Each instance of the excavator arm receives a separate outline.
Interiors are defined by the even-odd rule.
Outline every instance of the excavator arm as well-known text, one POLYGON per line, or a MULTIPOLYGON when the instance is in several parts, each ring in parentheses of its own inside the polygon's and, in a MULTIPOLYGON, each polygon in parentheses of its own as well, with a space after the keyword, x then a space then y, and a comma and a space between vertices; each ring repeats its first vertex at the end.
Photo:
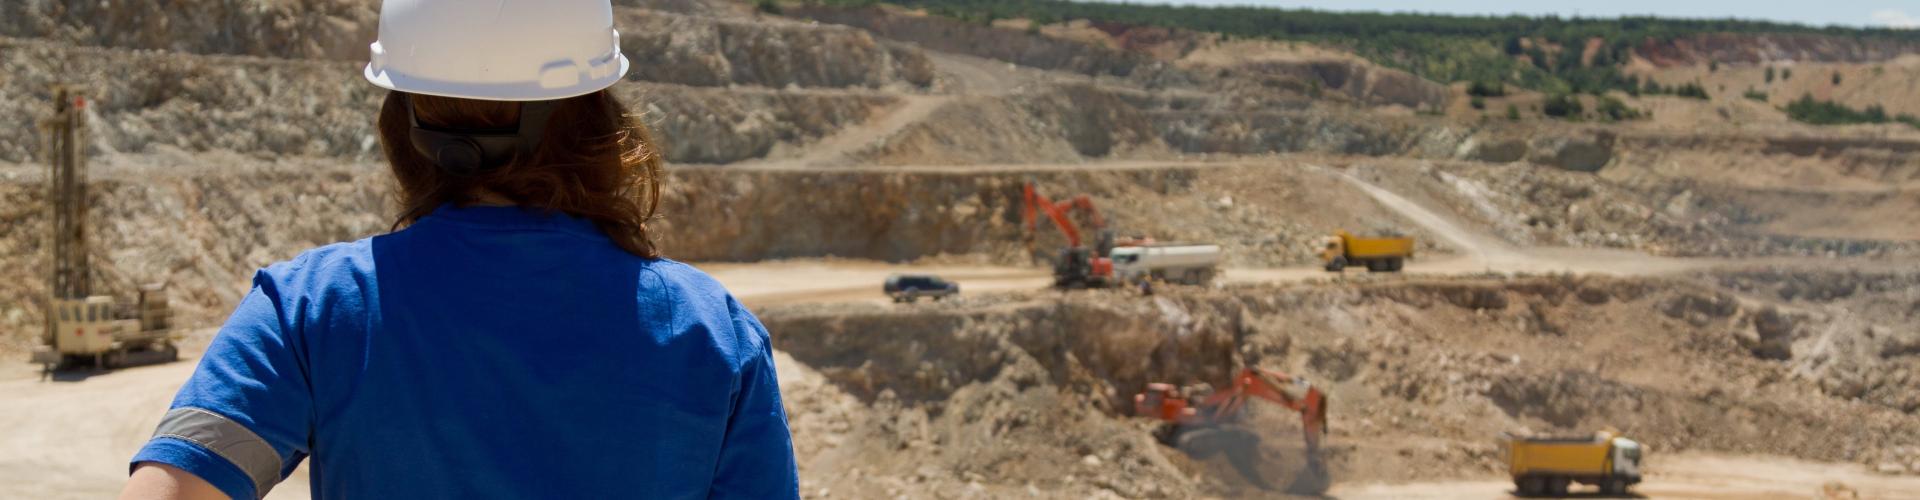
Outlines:
POLYGON ((1076 209, 1086 212, 1090 229, 1097 231, 1106 228, 1106 223, 1100 212, 1097 209, 1088 195, 1083 194, 1075 196, 1067 205, 1069 209, 1076 209))
MULTIPOLYGON (((1035 190, 1032 184, 1028 183, 1023 188, 1024 193, 1023 220, 1026 226, 1029 249, 1037 232, 1037 217, 1036 210, 1043 211, 1068 238, 1070 246, 1077 247, 1082 246, 1082 240, 1078 229, 1067 216, 1063 208, 1035 190)), ((1098 212, 1094 211, 1091 201, 1084 194, 1075 198, 1074 203, 1078 205, 1083 204, 1086 209, 1092 212, 1096 225, 1103 225, 1104 221, 1099 218, 1098 212)))
POLYGON ((1200 404, 1203 414, 1215 421, 1232 418, 1242 411, 1249 400, 1256 398, 1266 400, 1301 413, 1306 444, 1309 452, 1317 452, 1326 431, 1327 423, 1325 395, 1305 381, 1282 373, 1255 368, 1244 368, 1234 377, 1229 389, 1215 393, 1200 404))

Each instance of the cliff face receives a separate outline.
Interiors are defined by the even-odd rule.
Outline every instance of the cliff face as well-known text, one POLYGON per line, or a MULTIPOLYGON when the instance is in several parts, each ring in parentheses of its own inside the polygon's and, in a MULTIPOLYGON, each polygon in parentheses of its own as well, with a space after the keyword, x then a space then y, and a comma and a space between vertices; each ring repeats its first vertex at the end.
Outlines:
MULTIPOLYGON (((821 87, 877 87, 890 84, 924 87, 933 80, 931 65, 919 50, 896 44, 882 44, 863 31, 851 28, 733 17, 723 6, 690 1, 624 1, 615 10, 623 48, 637 68, 629 79, 706 86, 743 85, 821 87)), ((113 2, 25 0, 0 4, 0 35, 84 46, 163 50, 180 53, 254 56, 280 59, 364 62, 378 29, 378 0, 333 0, 296 2, 188 1, 140 0, 113 2)))
POLYGON ((1273 80, 1293 80, 1328 93, 1342 95, 1354 102, 1369 106, 1396 105, 1414 109, 1437 109, 1447 104, 1450 93, 1445 86, 1402 71, 1390 69, 1351 59, 1313 59, 1296 61, 1266 61, 1235 66, 1234 71, 1246 78, 1267 85, 1274 85, 1273 80))
POLYGON ((820 92, 780 92, 764 90, 735 90, 652 84, 628 83, 614 87, 615 94, 629 105, 665 144, 669 160, 678 163, 730 163, 765 157, 778 144, 802 144, 811 142, 868 119, 876 112, 895 101, 893 96, 861 93, 820 92))
POLYGON ((190 150, 226 150, 262 155, 294 155, 368 159, 379 153, 372 132, 373 115, 386 92, 360 80, 355 63, 330 61, 296 61, 230 56, 212 56, 71 46, 57 43, 0 39, 0 101, 0 113, 8 125, 0 128, 0 161, 26 162, 40 146, 34 121, 47 112, 51 89, 56 84, 78 84, 89 101, 91 139, 95 155, 144 151, 164 146, 190 150))
MULTIPOLYGON (((44 113, 53 85, 79 81, 90 102, 92 148, 95 155, 148 152, 160 146, 200 152, 222 150, 269 157, 299 156, 373 162, 381 154, 373 128, 375 115, 386 92, 361 80, 358 62, 308 61, 72 47, 48 42, 0 39, 0 114, 11 125, 0 128, 0 161, 29 162, 40 144, 35 122, 44 113)), ((666 139, 670 162, 727 163, 764 156, 778 143, 806 143, 862 120, 894 99, 887 94, 741 90, 630 82, 614 86, 614 92, 666 139)))
POLYGON ((754 85, 773 87, 881 87, 892 83, 924 88, 933 81, 932 65, 917 48, 878 42, 866 32, 842 26, 718 19, 636 9, 621 9, 616 21, 622 30, 622 48, 635 65, 630 79, 701 86, 754 85))
POLYGON ((293 2, 137 0, 102 2, 75 0, 17 0, 0 3, 0 35, 31 38, 81 45, 302 59, 364 60, 376 32, 379 0, 326 0, 293 2))
POLYGON ((914 43, 928 49, 1005 61, 1024 66, 1092 75, 1126 76, 1152 61, 1145 56, 1111 48, 1027 33, 1021 30, 968 23, 945 17, 907 14, 881 8, 848 9, 811 6, 800 6, 785 11, 790 16, 861 28, 883 37, 914 43))

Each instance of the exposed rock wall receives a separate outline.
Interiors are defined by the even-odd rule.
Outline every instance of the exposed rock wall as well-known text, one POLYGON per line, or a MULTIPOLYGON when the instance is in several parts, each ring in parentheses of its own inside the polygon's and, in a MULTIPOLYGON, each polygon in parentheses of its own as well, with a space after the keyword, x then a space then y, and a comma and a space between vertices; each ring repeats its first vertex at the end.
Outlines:
POLYGON ((81 91, 89 100, 91 142, 96 154, 143 152, 162 145, 191 150, 225 150, 262 155, 296 155, 365 159, 379 153, 372 131, 372 116, 386 92, 362 81, 353 62, 294 61, 232 56, 210 56, 67 46, 46 41, 0 40, 0 101, 0 114, 8 124, 0 129, 0 160, 20 162, 30 159, 40 144, 34 121, 47 112, 53 84, 81 82, 81 91))
POLYGON ((1604 129, 1569 126, 1516 127, 1508 126, 1496 126, 1479 130, 1458 145, 1454 157, 1461 159, 1492 163, 1508 163, 1525 160, 1537 165, 1547 166, 1578 172, 1597 172, 1613 161, 1619 140, 1615 133, 1604 129))
POLYGON ((1194 98, 1066 84, 1027 95, 959 98, 934 113, 933 119, 911 125, 856 156, 868 164, 981 163, 1056 163, 1108 158, 1164 159, 1175 153, 1269 154, 1274 153, 1326 153, 1373 156, 1402 155, 1426 157, 1450 155, 1461 138, 1450 136, 1446 124, 1419 118, 1385 118, 1354 111, 1301 105, 1271 105, 1264 109, 1236 109, 1233 99, 1194 98))
POLYGON ((0 3, 0 36, 36 38, 80 45, 300 59, 365 60, 369 45, 376 37, 379 0, 314 0, 271 2, 244 0, 118 0, 107 2, 80 0, 14 0, 0 3))
POLYGON ((806 144, 868 119, 877 111, 895 102, 895 98, 887 95, 855 92, 786 92, 629 83, 614 87, 615 92, 655 132, 655 137, 665 144, 669 160, 678 163, 729 163, 764 157, 777 144, 806 144))
POLYGON ((754 85, 773 87, 879 87, 896 83, 918 87, 928 86, 933 80, 931 65, 918 49, 881 43, 864 31, 842 26, 707 18, 636 9, 620 9, 615 20, 622 30, 621 47, 635 66, 630 79, 701 86, 754 85))
POLYGON ((1262 154, 1310 152, 1376 156, 1412 153, 1413 143, 1423 136, 1427 125, 1412 121, 1378 118, 1360 119, 1355 115, 1322 111, 1278 112, 1192 112, 1167 110, 1153 112, 1151 121, 1170 148, 1188 153, 1262 154))
POLYGON ((1547 165, 1578 172, 1595 172, 1606 166, 1613 158, 1616 139, 1614 134, 1604 131, 1588 131, 1584 134, 1562 135, 1547 135, 1537 136, 1529 142, 1529 161, 1541 165, 1547 165))
MULTIPOLYGON (((932 82, 931 66, 917 49, 883 45, 863 31, 837 26, 822 26, 739 17, 729 8, 699 0, 624 1, 620 4, 663 9, 616 7, 616 25, 621 31, 623 49, 636 66, 629 79, 708 86, 742 85, 822 87, 876 87, 897 82, 922 88, 932 82)), ((298 60, 327 60, 365 64, 369 45, 377 38, 378 0, 316 0, 292 2, 260 2, 225 0, 98 2, 62 0, 25 0, 0 4, 0 35, 84 46, 158 50, 196 54, 239 55, 298 60)))
POLYGON ((1084 159, 1164 156, 1164 150, 1150 118, 1125 95, 1088 86, 1070 85, 1039 93, 998 97, 972 97, 955 100, 932 113, 932 119, 913 124, 855 156, 871 164, 913 164, 934 161, 953 164, 976 163, 1076 162, 1084 159))
POLYGON ((864 29, 883 37, 911 42, 928 49, 1006 61, 1030 67, 1098 75, 1127 76, 1153 61, 1144 56, 1106 47, 1027 33, 1021 30, 974 24, 939 16, 909 14, 882 7, 846 8, 815 6, 796 6, 785 10, 786 15, 864 29))
POLYGON ((1413 109, 1441 109, 1448 101, 1450 94, 1445 86, 1402 71, 1369 64, 1359 60, 1339 59, 1320 59, 1291 61, 1263 61, 1233 66, 1231 75, 1269 86, 1285 86, 1280 80, 1292 80, 1306 83, 1309 89, 1336 93, 1361 104, 1370 106, 1397 105, 1413 109))
MULTIPOLYGON (((0 111, 0 119, 11 124, 0 128, 0 161, 28 162, 41 143, 34 123, 47 111, 53 84, 86 81, 81 90, 88 97, 93 156, 147 152, 162 146, 194 151, 227 151, 266 157, 298 156, 357 161, 378 161, 380 152, 372 124, 386 92, 361 80, 358 63, 289 60, 76 47, 40 41, 0 39, 0 111)), ((764 89, 729 89, 627 82, 613 89, 668 145, 668 159, 675 162, 724 163, 762 157, 777 143, 806 143, 868 118, 872 112, 893 102, 893 97, 875 93, 823 91, 782 92, 764 89)))

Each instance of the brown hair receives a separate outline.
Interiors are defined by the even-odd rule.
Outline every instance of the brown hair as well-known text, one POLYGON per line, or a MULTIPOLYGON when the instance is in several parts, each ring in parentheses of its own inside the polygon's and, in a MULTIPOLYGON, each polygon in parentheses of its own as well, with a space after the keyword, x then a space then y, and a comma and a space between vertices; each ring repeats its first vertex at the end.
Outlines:
POLYGON ((399 213, 393 228, 410 225, 444 204, 468 205, 479 201, 482 193, 493 193, 523 207, 557 211, 591 221, 623 250, 638 256, 652 258, 660 256, 647 231, 646 222, 654 216, 660 195, 662 153, 647 129, 610 93, 603 91, 556 101, 542 138, 530 158, 517 156, 507 165, 470 176, 455 176, 444 171, 412 148, 407 102, 410 97, 418 118, 423 124, 464 128, 512 128, 519 120, 519 103, 428 96, 390 91, 377 118, 381 144, 399 186, 399 213))

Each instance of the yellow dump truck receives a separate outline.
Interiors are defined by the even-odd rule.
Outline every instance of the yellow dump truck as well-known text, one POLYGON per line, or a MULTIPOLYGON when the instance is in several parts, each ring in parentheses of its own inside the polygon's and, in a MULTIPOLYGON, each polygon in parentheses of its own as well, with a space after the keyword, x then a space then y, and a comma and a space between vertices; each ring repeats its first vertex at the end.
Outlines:
POLYGON ((1566 496, 1571 483, 1596 485, 1603 495, 1623 495, 1628 487, 1641 481, 1641 462, 1644 446, 1607 429, 1589 436, 1569 437, 1504 437, 1510 474, 1520 496, 1566 496))
POLYGON ((1340 230, 1335 235, 1325 238, 1320 254, 1327 272, 1340 272, 1350 266, 1364 266, 1371 272, 1396 272, 1402 269, 1405 260, 1414 257, 1414 238, 1401 236, 1359 237, 1340 230))

